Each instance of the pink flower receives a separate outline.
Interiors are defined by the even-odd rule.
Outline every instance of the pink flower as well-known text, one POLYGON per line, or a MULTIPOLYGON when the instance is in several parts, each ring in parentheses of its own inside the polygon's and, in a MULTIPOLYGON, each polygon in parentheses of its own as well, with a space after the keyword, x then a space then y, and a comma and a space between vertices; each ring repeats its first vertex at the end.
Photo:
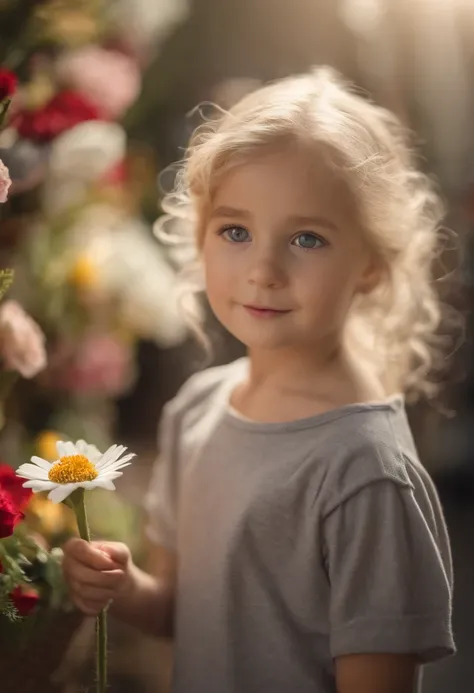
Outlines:
POLYGON ((56 388, 83 394, 100 394, 113 397, 124 393, 132 383, 134 378, 132 348, 128 343, 116 339, 113 335, 105 334, 90 334, 83 338, 80 343, 62 343, 51 358, 49 372, 49 381, 51 386, 56 388))
POLYGON ((91 45, 65 54, 58 62, 57 71, 59 78, 69 87, 81 93, 103 113, 105 118, 117 119, 136 99, 140 90, 141 82, 140 71, 132 59, 122 53, 91 45))
POLYGON ((0 304, 0 355, 7 369, 17 371, 25 378, 32 378, 45 368, 46 364, 45 337, 37 323, 28 316, 18 302, 10 299, 0 304))
POLYGON ((5 203, 7 199, 9 189, 11 184, 11 181, 8 168, 4 164, 0 159, 0 203, 5 203))

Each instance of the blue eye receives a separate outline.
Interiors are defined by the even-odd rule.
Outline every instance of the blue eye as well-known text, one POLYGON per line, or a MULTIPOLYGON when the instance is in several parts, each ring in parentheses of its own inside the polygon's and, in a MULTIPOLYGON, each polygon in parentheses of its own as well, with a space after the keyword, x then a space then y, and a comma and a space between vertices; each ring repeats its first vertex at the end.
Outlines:
POLYGON ((250 233, 244 228, 240 226, 226 226, 218 233, 231 242, 236 243, 244 243, 250 241, 250 233))
POLYGON ((321 238, 314 233, 307 232, 301 233, 295 237, 292 243, 300 248, 309 250, 318 248, 323 247, 327 243, 321 238))

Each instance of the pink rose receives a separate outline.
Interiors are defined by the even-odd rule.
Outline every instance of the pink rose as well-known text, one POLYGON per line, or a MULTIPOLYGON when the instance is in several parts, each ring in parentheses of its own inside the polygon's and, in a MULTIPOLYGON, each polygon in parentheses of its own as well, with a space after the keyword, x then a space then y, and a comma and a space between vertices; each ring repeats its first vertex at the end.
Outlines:
POLYGON ((67 53, 59 59, 57 66, 57 72, 60 79, 69 87, 83 94, 107 118, 115 120, 134 102, 138 95, 141 85, 141 77, 139 69, 132 59, 122 53, 90 45, 67 53))
POLYGON ((25 312, 18 302, 10 299, 0 304, 0 355, 7 369, 17 371, 25 378, 32 378, 45 368, 47 361, 44 343, 45 337, 37 323, 29 316, 25 312))
POLYGON ((0 203, 5 203, 7 199, 8 193, 11 183, 11 181, 8 169, 0 159, 0 203))

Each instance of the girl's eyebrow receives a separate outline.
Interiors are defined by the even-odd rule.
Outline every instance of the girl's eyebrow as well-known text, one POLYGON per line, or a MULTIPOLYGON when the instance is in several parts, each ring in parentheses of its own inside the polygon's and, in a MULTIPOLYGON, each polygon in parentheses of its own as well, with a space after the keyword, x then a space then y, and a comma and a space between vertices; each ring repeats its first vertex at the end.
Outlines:
POLYGON ((322 227, 333 231, 337 231, 337 227, 336 224, 325 217, 317 216, 314 217, 310 216, 306 216, 294 215, 287 218, 289 222, 298 226, 305 226, 305 225, 322 227))
POLYGON ((250 218, 251 216, 250 212, 244 210, 226 206, 220 206, 212 211, 211 218, 236 218, 234 217, 243 218, 250 218))
MULTIPOLYGON (((302 226, 321 227, 329 230, 336 231, 338 227, 331 221, 324 217, 319 216, 311 217, 313 216, 290 215, 287 220, 291 225, 302 226)), ((225 206, 219 206, 211 213, 211 218, 233 218, 248 219, 252 216, 250 212, 246 210, 225 206)))

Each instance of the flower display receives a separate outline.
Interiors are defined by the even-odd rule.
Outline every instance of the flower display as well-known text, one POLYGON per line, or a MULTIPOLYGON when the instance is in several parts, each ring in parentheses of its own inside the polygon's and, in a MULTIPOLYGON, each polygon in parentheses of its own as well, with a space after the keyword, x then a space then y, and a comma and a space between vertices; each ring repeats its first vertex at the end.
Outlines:
POLYGON ((56 503, 61 502, 71 494, 78 489, 88 490, 99 487, 109 490, 115 490, 114 480, 122 475, 121 469, 129 465, 131 460, 135 455, 130 453, 122 457, 127 448, 123 446, 113 445, 102 455, 94 445, 87 444, 84 440, 80 440, 75 443, 58 441, 57 448, 59 459, 52 463, 34 455, 29 463, 22 464, 16 471, 17 475, 28 480, 22 485, 36 492, 47 491, 49 499, 56 503))
MULTIPOLYGON (((0 204, 12 199, 1 208, 2 238, 15 269, 12 295, 3 300, 13 281, 13 270, 0 269, 0 427, 11 466, 0 467, 0 614, 12 620, 27 619, 34 611, 68 609, 67 597, 60 564, 61 544, 73 534, 89 540, 85 498, 92 492, 88 501, 94 534, 138 545, 140 513, 117 494, 108 494, 133 457, 123 445, 111 445, 117 398, 132 390, 137 373, 139 339, 153 339, 160 347, 175 345, 188 335, 177 297, 177 275, 171 255, 152 234, 150 220, 157 176, 155 152, 142 141, 128 141, 126 128, 142 86, 142 74, 159 43, 185 13, 188 0, 132 1, 113 2, 49 0, 41 2, 6 3, 2 11, 2 56, 15 73, 0 68, 0 204), (7 27, 18 27, 17 35, 10 36, 7 27)), ((106 611, 98 617, 97 691, 106 691, 106 611)))
POLYGON ((0 304, 0 355, 7 369, 19 372, 24 378, 32 378, 45 368, 47 361, 45 347, 45 337, 39 326, 25 312, 18 302, 11 299, 0 304))

